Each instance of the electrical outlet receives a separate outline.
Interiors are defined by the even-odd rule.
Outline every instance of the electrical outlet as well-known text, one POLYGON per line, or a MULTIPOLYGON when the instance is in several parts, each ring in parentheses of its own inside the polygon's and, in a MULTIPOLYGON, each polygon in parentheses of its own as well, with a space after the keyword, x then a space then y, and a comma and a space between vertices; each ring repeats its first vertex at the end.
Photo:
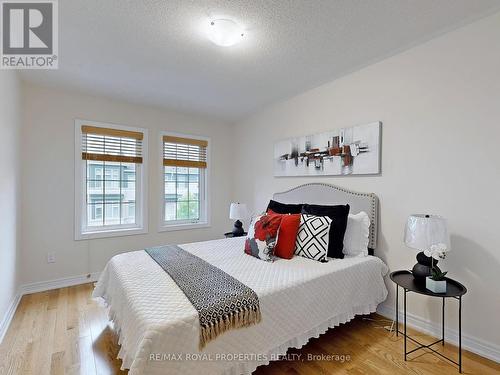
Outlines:
POLYGON ((56 261, 56 253, 54 252, 50 252, 48 253, 47 254, 47 263, 55 263, 56 261))

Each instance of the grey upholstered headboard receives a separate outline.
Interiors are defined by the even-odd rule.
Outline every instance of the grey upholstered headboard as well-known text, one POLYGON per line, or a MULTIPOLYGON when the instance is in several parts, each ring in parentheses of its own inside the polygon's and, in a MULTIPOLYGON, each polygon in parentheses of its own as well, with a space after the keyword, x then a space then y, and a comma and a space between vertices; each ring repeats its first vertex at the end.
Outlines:
POLYGON ((328 205, 345 204, 350 204, 350 213, 355 214, 364 211, 368 214, 371 222, 370 229, 369 248, 372 255, 377 243, 378 221, 378 199, 376 195, 372 193, 361 193, 348 190, 347 189, 324 183, 310 183, 298 186, 287 191, 275 193, 272 199, 284 203, 302 203, 328 205))

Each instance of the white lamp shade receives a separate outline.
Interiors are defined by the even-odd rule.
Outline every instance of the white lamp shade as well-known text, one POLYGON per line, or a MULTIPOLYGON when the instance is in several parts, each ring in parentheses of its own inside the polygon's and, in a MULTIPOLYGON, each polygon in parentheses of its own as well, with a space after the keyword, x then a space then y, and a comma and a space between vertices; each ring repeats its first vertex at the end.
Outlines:
POLYGON ((248 212, 246 204, 242 203, 231 203, 230 208, 230 219, 237 220, 243 219, 247 218, 248 212))
POLYGON ((440 216, 432 215, 414 214, 409 217, 406 226, 405 231, 404 242, 408 247, 420 250, 424 250, 429 249, 432 245, 441 244, 445 244, 449 252, 450 248, 450 241, 446 219, 440 216))

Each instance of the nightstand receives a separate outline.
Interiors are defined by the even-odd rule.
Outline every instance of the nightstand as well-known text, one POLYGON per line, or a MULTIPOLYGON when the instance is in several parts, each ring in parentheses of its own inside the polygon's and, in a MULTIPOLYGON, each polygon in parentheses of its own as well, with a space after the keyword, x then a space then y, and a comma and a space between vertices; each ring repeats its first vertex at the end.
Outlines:
POLYGON ((447 289, 446 293, 434 293, 426 288, 424 284, 416 282, 411 272, 404 270, 392 272, 390 275, 391 280, 396 284, 396 336, 400 333, 404 335, 404 359, 407 360, 407 355, 421 349, 427 348, 434 353, 451 362, 458 366, 460 374, 462 371, 462 359, 461 336, 461 319, 462 297, 467 291, 466 287, 460 283, 450 278, 446 278, 447 284, 447 289), (442 335, 441 339, 427 345, 425 345, 407 335, 406 324, 407 313, 406 306, 406 297, 408 292, 412 292, 432 297, 442 298, 442 335), (459 349, 458 350, 458 362, 441 354, 432 348, 433 345, 440 343, 444 346, 445 342, 445 302, 446 298, 452 298, 458 300, 459 349), (403 288, 404 292, 404 332, 399 331, 399 306, 398 301, 399 287, 403 288), (407 338, 419 346, 407 352, 407 338))
POLYGON ((247 232, 243 232, 243 234, 238 236, 234 236, 232 232, 226 232, 228 233, 224 233, 225 238, 241 237, 243 237, 247 235, 247 232))

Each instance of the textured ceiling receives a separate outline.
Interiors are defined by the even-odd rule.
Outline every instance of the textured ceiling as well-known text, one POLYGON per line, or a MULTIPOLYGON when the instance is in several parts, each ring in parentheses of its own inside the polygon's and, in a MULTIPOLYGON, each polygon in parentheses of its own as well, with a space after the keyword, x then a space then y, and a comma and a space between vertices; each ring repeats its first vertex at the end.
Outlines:
POLYGON ((22 71, 22 79, 54 87, 64 87, 144 104, 176 109, 231 120, 237 120, 269 104, 332 80, 361 67, 500 9, 500 0, 214 0, 65 0, 59 2, 60 36, 59 71, 22 71), (210 17, 229 17, 242 24, 246 31, 245 39, 238 45, 227 48, 214 46, 204 35, 202 28, 210 17))

